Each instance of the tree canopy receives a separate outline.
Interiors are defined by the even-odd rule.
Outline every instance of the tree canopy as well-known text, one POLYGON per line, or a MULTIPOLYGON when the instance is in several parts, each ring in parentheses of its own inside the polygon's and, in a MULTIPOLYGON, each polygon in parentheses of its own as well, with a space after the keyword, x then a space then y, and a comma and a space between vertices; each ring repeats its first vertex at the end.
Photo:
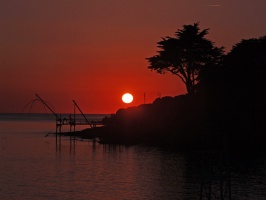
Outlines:
POLYGON ((207 89, 209 94, 228 96, 228 95, 238 97, 240 98, 244 96, 251 96, 255 97, 259 96, 265 96, 266 78, 266 36, 261 37, 241 40, 240 42, 233 46, 232 50, 225 55, 220 67, 204 70, 201 75, 201 89, 207 89))
POLYGON ((200 30, 199 23, 195 23, 192 25, 184 25, 182 29, 178 29, 175 34, 175 38, 167 36, 157 43, 159 49, 158 54, 149 58, 146 58, 150 64, 148 68, 162 74, 169 72, 174 75, 178 76, 186 86, 188 94, 192 94, 196 92, 196 86, 199 82, 199 73, 205 66, 212 65, 219 63, 223 55, 223 48, 216 48, 212 42, 204 37, 208 34, 208 29, 200 30))

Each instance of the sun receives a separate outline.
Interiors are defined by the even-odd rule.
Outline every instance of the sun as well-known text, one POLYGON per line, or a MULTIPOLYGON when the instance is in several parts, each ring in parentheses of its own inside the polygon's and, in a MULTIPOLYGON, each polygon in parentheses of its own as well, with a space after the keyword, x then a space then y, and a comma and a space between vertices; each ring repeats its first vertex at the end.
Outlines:
POLYGON ((125 93, 124 95, 123 93, 122 100, 124 103, 131 103, 133 100, 133 96, 129 93, 125 93))

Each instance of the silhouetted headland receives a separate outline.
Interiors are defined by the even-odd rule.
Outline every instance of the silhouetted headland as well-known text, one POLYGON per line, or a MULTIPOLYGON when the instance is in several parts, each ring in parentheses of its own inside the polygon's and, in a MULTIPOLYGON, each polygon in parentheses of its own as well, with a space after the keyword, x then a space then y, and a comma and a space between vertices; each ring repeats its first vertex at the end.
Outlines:
POLYGON ((265 149, 266 139, 265 117, 266 113, 266 37, 259 37, 261 38, 244 40, 234 46, 228 54, 224 55, 222 61, 214 65, 210 65, 201 70, 199 76, 200 80, 195 88, 195 92, 174 97, 165 97, 156 99, 152 104, 145 104, 118 110, 115 114, 108 118, 104 119, 105 126, 99 128, 83 130, 79 134, 81 137, 88 138, 98 137, 102 143, 127 144, 133 144, 146 143, 160 145, 173 145, 183 150, 202 149, 215 149, 230 148, 230 150, 244 151, 259 150, 265 149))

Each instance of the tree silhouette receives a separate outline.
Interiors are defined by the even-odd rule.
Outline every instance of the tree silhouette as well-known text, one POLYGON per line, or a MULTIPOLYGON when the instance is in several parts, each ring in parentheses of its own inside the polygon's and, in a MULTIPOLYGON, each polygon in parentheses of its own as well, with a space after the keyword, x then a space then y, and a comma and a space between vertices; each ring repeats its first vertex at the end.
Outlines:
POLYGON ((255 94, 265 93, 266 81, 266 36, 258 38, 255 38, 244 40, 234 46, 232 50, 227 54, 224 61, 225 69, 229 71, 227 81, 231 88, 235 88, 234 89, 233 93, 241 91, 247 93, 251 92, 255 94))
POLYGON ((245 39, 238 43, 234 45, 232 49, 229 53, 225 55, 219 67, 209 68, 205 68, 201 73, 201 89, 207 89, 209 94, 213 95, 228 96, 232 96, 240 98, 250 96, 256 97, 260 95, 261 96, 266 96, 266 36, 261 37, 249 39, 245 39))
POLYGON ((212 68, 205 68, 201 74, 200 91, 208 102, 208 113, 210 122, 213 126, 225 131, 225 132, 230 131, 230 137, 234 138, 236 145, 239 140, 245 141, 250 145, 252 140, 257 142, 266 140, 266 137, 262 136, 266 130, 264 117, 266 110, 266 57, 266 36, 258 38, 245 39, 233 46, 232 50, 225 55, 220 66, 212 68))
POLYGON ((199 73, 205 66, 210 65, 214 65, 220 62, 223 54, 223 47, 221 48, 214 47, 213 42, 212 42, 204 37, 208 34, 208 28, 200 31, 199 27, 199 23, 195 23, 192 25, 184 25, 182 30, 178 30, 175 34, 176 38, 168 37, 162 38, 162 41, 158 42, 158 48, 160 48, 159 54, 149 58, 146 58, 150 64, 148 68, 162 74, 169 72, 174 75, 178 76, 186 86, 188 94, 194 94, 196 91, 196 86, 199 82, 199 73))

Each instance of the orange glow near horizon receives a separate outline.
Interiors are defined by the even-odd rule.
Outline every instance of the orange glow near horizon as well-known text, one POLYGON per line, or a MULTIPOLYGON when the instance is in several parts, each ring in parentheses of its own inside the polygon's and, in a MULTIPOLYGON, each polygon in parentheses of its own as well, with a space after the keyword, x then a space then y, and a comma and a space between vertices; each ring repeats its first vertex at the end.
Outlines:
MULTIPOLYGON (((114 113, 119 109, 127 106, 121 100, 121 94, 129 89, 135 99, 129 106, 137 106, 144 103, 152 103, 156 98, 166 96, 175 96, 186 93, 185 87, 178 77, 168 74, 163 75, 152 72, 148 69, 148 62, 144 59, 155 55, 158 50, 157 43, 163 37, 169 36, 173 37, 175 32, 185 24, 192 24, 198 21, 201 29, 210 28, 208 38, 212 40, 217 47, 225 46, 227 51, 242 39, 264 36, 266 32, 265 20, 266 16, 265 8, 266 2, 253 2, 244 0, 237 2, 216 2, 221 6, 210 6, 209 0, 197 1, 182 1, 170 0, 166 2, 154 0, 152 5, 148 2, 138 0, 129 2, 117 0, 99 1, 82 1, 74 2, 69 0, 61 1, 37 1, 25 2, 17 1, 1 1, 0 6, 1 39, 0 56, 0 90, 1 94, 0 103, 0 113, 12 112, 19 113, 28 102, 35 98, 35 93, 39 94, 43 99, 51 103, 58 113, 69 113, 73 112, 72 100, 74 99, 86 113, 114 113), (247 13, 252 17, 246 18, 247 13), (159 16, 158 13, 165 13, 159 16)), ((33 112, 44 112, 42 108, 35 107, 33 112)))

